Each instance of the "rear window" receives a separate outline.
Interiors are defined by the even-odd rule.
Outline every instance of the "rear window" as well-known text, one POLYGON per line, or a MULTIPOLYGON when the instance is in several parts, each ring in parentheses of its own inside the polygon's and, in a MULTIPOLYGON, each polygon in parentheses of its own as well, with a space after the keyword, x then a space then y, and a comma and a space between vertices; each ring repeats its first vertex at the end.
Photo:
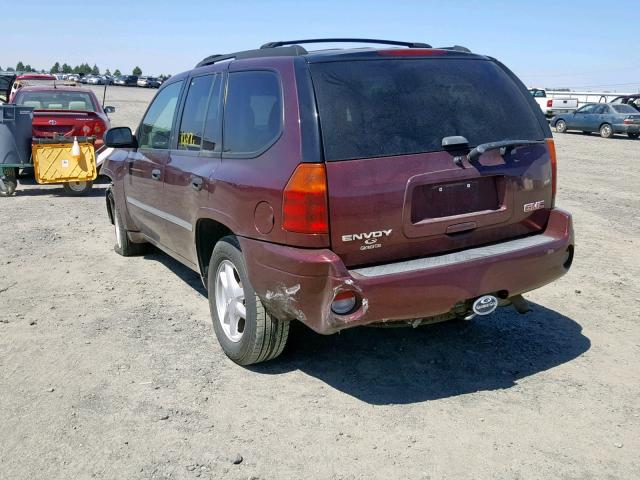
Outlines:
POLYGON ((400 155, 442 150, 441 141, 443 137, 458 135, 466 137, 472 147, 485 142, 504 140, 542 140, 544 133, 526 97, 506 73, 494 63, 485 60, 449 59, 405 59, 319 63, 310 65, 317 101, 326 159, 330 161, 400 155))
POLYGON ((91 95, 85 92, 68 92, 62 91, 40 92, 26 92, 24 91, 19 93, 16 99, 16 103, 23 106, 32 107, 36 110, 59 110, 82 111, 95 112, 95 107, 91 95))
POLYGON ((638 113, 636 109, 635 109, 629 105, 625 104, 616 104, 610 106, 618 113, 625 113, 634 114, 638 113))

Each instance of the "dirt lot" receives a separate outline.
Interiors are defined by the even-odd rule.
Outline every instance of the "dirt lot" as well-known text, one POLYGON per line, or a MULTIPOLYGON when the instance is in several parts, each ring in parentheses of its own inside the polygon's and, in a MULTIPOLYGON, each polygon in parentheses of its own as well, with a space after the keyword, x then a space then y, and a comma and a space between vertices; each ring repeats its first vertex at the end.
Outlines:
MULTIPOLYGON (((357 329, 324 338, 297 327, 283 358, 246 370, 226 359, 214 339, 205 293, 196 275, 161 253, 126 260, 113 252, 114 235, 105 213, 103 183, 87 199, 66 198, 60 188, 21 184, 16 197, 0 200, 0 479, 136 479, 140 478, 319 479, 400 478, 423 479, 640 479, 640 185, 640 141, 569 134, 557 136, 559 163, 559 205, 573 212, 578 242, 573 271, 556 283, 527 295, 536 310, 522 317, 509 309, 468 324, 445 324, 415 329, 357 329)), ((118 107, 113 124, 135 126, 154 90, 111 88, 107 103, 118 107)))

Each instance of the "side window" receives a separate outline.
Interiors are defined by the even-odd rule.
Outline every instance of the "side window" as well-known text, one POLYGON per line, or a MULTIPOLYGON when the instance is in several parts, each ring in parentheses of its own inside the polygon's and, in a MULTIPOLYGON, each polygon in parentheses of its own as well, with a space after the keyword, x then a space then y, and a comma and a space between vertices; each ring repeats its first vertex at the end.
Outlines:
POLYGON ((217 73, 210 97, 207 113, 205 120, 203 142, 202 148, 203 152, 220 152, 222 148, 221 136, 222 110, 222 75, 217 73))
POLYGON ((609 108, 608 105, 601 105, 597 107, 595 113, 598 114, 607 114, 611 113, 609 108))
POLYGON ((142 122, 138 136, 139 144, 140 148, 163 149, 169 149, 172 125, 183 81, 181 81, 167 86, 165 89, 161 90, 153 101, 142 122))
POLYGON ((191 79, 180 124, 177 149, 181 150, 200 151, 202 147, 205 117, 207 113, 208 104, 214 79, 214 75, 206 75, 191 79))
POLYGON ((576 113, 587 114, 593 114, 596 107, 596 105, 587 105, 576 111, 576 113))
POLYGON ((224 123, 224 153, 249 154, 257 152, 269 146, 279 137, 282 125, 282 99, 279 78, 275 73, 266 71, 252 71, 229 73, 228 87, 224 123))

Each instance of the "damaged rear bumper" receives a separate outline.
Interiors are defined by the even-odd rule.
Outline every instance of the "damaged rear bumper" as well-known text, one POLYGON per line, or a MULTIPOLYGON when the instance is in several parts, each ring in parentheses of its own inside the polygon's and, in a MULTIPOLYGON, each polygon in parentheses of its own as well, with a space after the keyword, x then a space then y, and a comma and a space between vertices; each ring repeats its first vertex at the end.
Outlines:
POLYGON ((330 334, 345 328, 368 324, 447 315, 462 304, 481 295, 500 292, 503 298, 512 297, 540 287, 564 275, 570 267, 574 241, 571 216, 562 210, 553 209, 546 229, 542 234, 488 246, 469 249, 459 252, 365 268, 348 270, 338 256, 329 249, 304 249, 284 246, 245 238, 240 239, 252 285, 269 310, 279 318, 298 319, 320 334, 330 334), (335 294, 344 290, 354 291, 359 298, 358 309, 347 315, 336 315, 330 310, 335 294))

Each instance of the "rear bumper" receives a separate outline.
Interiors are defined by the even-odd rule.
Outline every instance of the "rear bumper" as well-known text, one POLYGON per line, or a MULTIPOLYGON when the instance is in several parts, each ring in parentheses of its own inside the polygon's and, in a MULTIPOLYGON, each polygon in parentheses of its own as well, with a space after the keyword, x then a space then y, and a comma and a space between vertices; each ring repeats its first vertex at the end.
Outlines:
POLYGON ((555 116, 574 112, 577 108, 577 107, 573 108, 565 108, 545 109, 545 115, 549 118, 555 116))
POLYGON ((639 133, 640 131, 640 124, 614 124, 613 127, 614 133, 639 133))
POLYGON ((555 208, 551 212, 547 228, 542 234, 486 247, 480 247, 453 254, 449 254, 368 268, 348 270, 337 255, 327 249, 301 249, 241 238, 240 242, 247 262, 248 273, 252 285, 269 310, 279 317, 300 320, 318 333, 329 334, 346 328, 380 322, 432 317, 447 314, 483 294, 502 292, 507 298, 538 288, 562 276, 568 271, 570 264, 565 265, 568 250, 573 250, 574 240, 571 215, 555 208), (332 313, 330 306, 336 291, 353 290, 361 300, 360 308, 345 317, 332 313))

